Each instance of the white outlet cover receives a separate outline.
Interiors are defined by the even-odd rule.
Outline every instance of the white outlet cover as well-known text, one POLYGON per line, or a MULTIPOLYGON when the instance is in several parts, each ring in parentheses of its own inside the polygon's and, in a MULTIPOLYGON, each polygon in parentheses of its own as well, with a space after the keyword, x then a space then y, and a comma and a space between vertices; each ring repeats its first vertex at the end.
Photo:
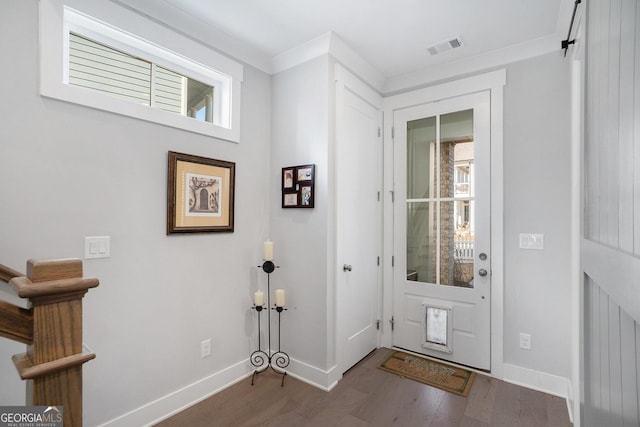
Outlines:
POLYGON ((527 350, 531 350, 531 336, 530 334, 520 333, 520 348, 523 349, 527 350))
POLYGON ((208 339, 201 342, 201 357, 203 358, 207 357, 211 355, 211 339, 208 339))

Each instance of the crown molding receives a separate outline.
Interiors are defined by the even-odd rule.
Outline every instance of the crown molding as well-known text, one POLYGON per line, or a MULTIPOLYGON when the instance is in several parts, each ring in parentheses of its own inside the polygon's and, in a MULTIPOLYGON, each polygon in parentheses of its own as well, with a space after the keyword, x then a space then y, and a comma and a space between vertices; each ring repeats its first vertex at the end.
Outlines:
POLYGON ((386 95, 398 93, 411 89, 431 84, 438 81, 448 80, 454 77, 471 74, 503 66, 509 63, 515 62, 557 51, 561 56, 560 43, 562 36, 554 34, 526 42, 467 58, 435 65, 406 74, 386 79, 382 92, 386 95))
POLYGON ((129 10, 213 50, 258 69, 271 75, 271 57, 257 48, 230 35, 210 25, 163 0, 111 0, 111 2, 129 10))
POLYGON ((565 24, 573 2, 569 0, 561 0, 556 33, 543 37, 471 57, 453 61, 435 64, 400 76, 388 77, 372 66, 333 32, 328 32, 292 49, 271 57, 250 44, 235 38, 163 0, 111 0, 112 2, 134 11, 208 47, 271 75, 276 74, 323 55, 329 54, 345 67, 383 95, 390 95, 425 86, 442 81, 503 66, 507 64, 557 51, 560 55, 560 41, 566 37, 565 24))
POLYGON ((275 56, 271 60, 271 74, 277 74, 308 61, 329 53, 331 44, 332 33, 328 32, 317 37, 303 44, 286 51, 275 56))
POLYGON ((334 32, 328 32, 301 45, 280 54, 272 58, 271 74, 276 74, 301 64, 317 57, 328 54, 332 56, 340 63, 357 75, 375 89, 380 91, 384 85, 385 77, 376 69, 368 63, 340 38, 334 32))

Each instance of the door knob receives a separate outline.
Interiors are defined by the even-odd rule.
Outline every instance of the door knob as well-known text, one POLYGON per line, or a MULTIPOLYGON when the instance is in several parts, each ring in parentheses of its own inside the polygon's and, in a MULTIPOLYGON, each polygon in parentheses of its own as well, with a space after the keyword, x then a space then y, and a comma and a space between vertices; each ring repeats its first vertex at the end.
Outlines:
POLYGON ((482 277, 488 276, 486 275, 488 274, 487 270, 483 269, 480 269, 478 272, 478 274, 482 277))
POLYGON ((352 266, 347 264, 344 264, 343 267, 343 271, 348 272, 352 271, 352 266))
POLYGON ((479 259, 482 260, 486 260, 487 258, 487 257, 486 253, 480 253, 479 255, 479 259))

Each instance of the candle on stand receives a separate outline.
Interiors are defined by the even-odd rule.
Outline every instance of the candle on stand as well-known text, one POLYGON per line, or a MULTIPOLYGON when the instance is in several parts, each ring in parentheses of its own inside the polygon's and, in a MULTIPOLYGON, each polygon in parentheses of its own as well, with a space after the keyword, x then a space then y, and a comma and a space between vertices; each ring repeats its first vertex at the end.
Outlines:
POLYGON ((256 291, 254 294, 254 302, 255 306, 263 306, 264 304, 264 293, 261 291, 256 291))
POLYGON ((275 292, 275 303, 277 307, 284 307, 285 305, 285 290, 283 289, 276 289, 275 292))
POLYGON ((265 261, 272 261, 273 259, 273 242, 268 240, 269 241, 264 242, 264 247, 263 245, 264 253, 263 257, 265 261))

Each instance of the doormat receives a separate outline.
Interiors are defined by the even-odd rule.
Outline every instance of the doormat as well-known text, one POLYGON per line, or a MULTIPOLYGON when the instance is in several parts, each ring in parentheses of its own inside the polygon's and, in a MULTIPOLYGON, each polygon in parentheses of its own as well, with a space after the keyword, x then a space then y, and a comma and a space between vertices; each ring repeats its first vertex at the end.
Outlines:
POLYGON ((424 383, 464 397, 468 395, 475 377, 475 372, 432 360, 399 351, 395 351, 377 367, 380 369, 395 374, 401 377, 410 379, 424 383))

